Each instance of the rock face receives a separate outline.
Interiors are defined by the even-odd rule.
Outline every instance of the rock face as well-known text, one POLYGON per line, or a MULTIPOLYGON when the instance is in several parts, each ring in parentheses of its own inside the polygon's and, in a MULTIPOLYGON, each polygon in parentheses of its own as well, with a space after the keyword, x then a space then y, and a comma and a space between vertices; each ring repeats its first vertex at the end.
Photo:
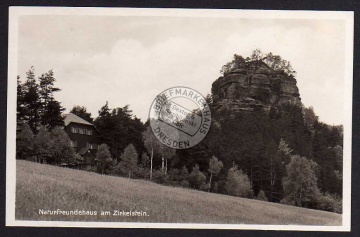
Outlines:
POLYGON ((274 105, 279 105, 284 103, 301 104, 301 101, 298 88, 294 77, 288 75, 281 70, 274 70, 261 61, 252 61, 254 62, 245 63, 238 69, 232 71, 226 75, 217 79, 212 85, 213 103, 213 108, 219 110, 225 107, 235 112, 240 111, 249 111, 262 110, 269 111, 270 107, 274 105))

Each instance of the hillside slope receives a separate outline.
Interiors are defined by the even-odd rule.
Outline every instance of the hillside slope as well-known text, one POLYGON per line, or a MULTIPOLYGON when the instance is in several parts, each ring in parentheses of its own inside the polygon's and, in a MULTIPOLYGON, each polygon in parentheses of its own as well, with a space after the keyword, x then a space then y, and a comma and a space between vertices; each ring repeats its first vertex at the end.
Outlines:
POLYGON ((341 225, 341 215, 333 213, 289 206, 261 201, 240 198, 180 188, 169 187, 142 180, 132 180, 124 178, 105 176, 94 173, 51 166, 25 161, 17 161, 16 194, 16 220, 23 220, 104 221, 131 222, 207 223, 246 224, 288 224, 311 225, 341 225), (92 211, 97 211, 97 215, 53 215, 39 214, 40 210, 44 211, 58 209, 65 211, 77 210, 92 211), (138 211, 139 216, 125 216, 101 215, 101 211, 110 211, 112 215, 114 210, 119 210, 119 213, 130 211, 138 211))

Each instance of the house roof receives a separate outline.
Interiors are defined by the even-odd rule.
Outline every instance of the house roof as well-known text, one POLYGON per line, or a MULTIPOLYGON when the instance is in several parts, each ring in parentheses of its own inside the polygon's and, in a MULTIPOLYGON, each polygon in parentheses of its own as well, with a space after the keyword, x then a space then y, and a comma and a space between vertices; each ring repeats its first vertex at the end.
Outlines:
POLYGON ((83 155, 90 149, 88 148, 81 148, 78 153, 79 155, 83 155))
POLYGON ((76 115, 72 113, 67 113, 69 114, 65 114, 64 121, 65 126, 69 125, 71 123, 76 123, 80 124, 89 125, 93 126, 94 125, 76 115))
POLYGON ((89 148, 81 148, 78 153, 81 157, 82 156, 89 152, 90 153, 94 156, 96 156, 96 154, 89 148))

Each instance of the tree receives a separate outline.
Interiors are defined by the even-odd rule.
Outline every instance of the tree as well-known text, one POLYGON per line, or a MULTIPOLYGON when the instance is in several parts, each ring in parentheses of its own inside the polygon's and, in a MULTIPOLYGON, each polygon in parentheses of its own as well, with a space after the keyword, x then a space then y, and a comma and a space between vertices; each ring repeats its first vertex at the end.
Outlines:
POLYGON ((46 109, 43 121, 46 123, 42 124, 47 127, 50 130, 56 127, 60 126, 60 127, 64 126, 64 121, 61 115, 62 113, 65 109, 61 106, 60 102, 59 102, 55 100, 50 100, 52 101, 49 101, 46 107, 46 109))
POLYGON ((51 129, 57 126, 64 126, 63 120, 60 114, 65 110, 57 100, 55 100, 53 93, 61 90, 53 85, 57 81, 55 80, 53 70, 50 70, 46 73, 42 74, 39 78, 39 96, 41 105, 40 110, 41 121, 42 125, 47 127, 51 129))
POLYGON ((43 106, 46 107, 47 103, 52 100, 54 99, 53 94, 55 92, 60 91, 60 89, 55 87, 54 86, 55 80, 53 70, 50 70, 46 73, 42 74, 39 78, 39 92, 42 102, 43 106))
POLYGON ((21 125, 25 122, 24 105, 24 88, 20 80, 20 76, 17 76, 17 125, 19 126, 23 126, 21 125))
POLYGON ((41 126, 35 138, 34 143, 34 153, 36 160, 36 162, 43 163, 48 163, 48 162, 52 163, 51 158, 52 160, 53 154, 53 149, 54 145, 49 132, 48 131, 44 126, 41 126))
POLYGON ((21 105, 17 105, 21 108, 21 114, 18 118, 28 123, 33 132, 36 133, 40 127, 41 121, 41 117, 40 113, 41 109, 41 103, 39 93, 39 86, 37 83, 35 78, 34 67, 31 67, 29 71, 25 73, 27 75, 25 83, 22 86, 22 94, 18 98, 22 103, 21 105))
POLYGON ((184 179, 188 179, 189 172, 188 171, 188 170, 185 165, 184 165, 181 170, 180 173, 181 178, 184 179))
POLYGON ((19 131, 17 132, 16 141, 16 159, 28 159, 32 157, 33 156, 34 148, 34 135, 31 129, 28 124, 25 123, 19 127, 19 131))
POLYGON ((288 157, 291 156, 291 152, 293 151, 285 141, 281 138, 280 140, 278 149, 280 153, 284 156, 288 157))
POLYGON ((32 67, 27 73, 26 81, 22 84, 18 75, 17 80, 17 123, 20 124, 25 122, 29 124, 30 128, 36 133, 41 125, 50 130, 57 126, 64 126, 62 115, 61 114, 64 110, 59 101, 55 100, 53 93, 59 91, 59 88, 54 87, 55 78, 52 69, 39 77, 38 82, 35 78, 34 67, 32 67))
POLYGON ((63 129, 59 127, 54 128, 50 133, 44 126, 40 127, 39 131, 35 138, 30 128, 26 123, 21 128, 21 129, 17 136, 17 157, 21 159, 27 159, 32 157, 36 157, 36 162, 58 165, 64 162, 72 164, 75 161, 76 153, 72 146, 71 146, 69 137, 63 129))
POLYGON ((297 206, 306 206, 310 202, 314 200, 319 191, 317 184, 317 178, 315 174, 315 170, 317 166, 315 162, 304 157, 300 157, 299 155, 295 155, 291 157, 291 162, 286 166, 287 176, 283 178, 283 187, 285 195, 287 202, 297 206))
POLYGON ((286 74, 291 75, 295 75, 296 73, 293 69, 291 63, 288 61, 281 58, 281 56, 277 55, 275 55, 270 52, 262 57, 261 58, 261 54, 259 57, 260 59, 258 60, 261 60, 274 70, 283 70, 286 74))
POLYGON ((338 145, 337 145, 333 148, 334 154, 335 152, 336 162, 336 166, 340 168, 336 170, 335 169, 335 173, 337 177, 341 182, 342 180, 342 176, 343 158, 343 150, 342 146, 338 145))
POLYGON ((311 129, 312 131, 313 129, 313 124, 318 121, 318 115, 317 117, 312 106, 308 107, 310 108, 303 107, 304 121, 305 125, 311 129))
POLYGON ((212 175, 215 174, 215 175, 219 173, 223 166, 223 163, 216 158, 218 157, 213 156, 212 157, 209 161, 209 168, 208 170, 210 174, 209 186, 208 191, 210 191, 211 187, 212 175))
POLYGON ((233 55, 234 59, 230 62, 224 65, 220 71, 223 75, 225 75, 234 70, 239 68, 243 65, 244 65, 246 61, 245 60, 242 56, 235 54, 233 55))
POLYGON ((48 163, 50 163, 58 165, 62 163, 63 162, 69 164, 75 163, 74 162, 76 157, 76 153, 74 149, 71 145, 71 141, 67 134, 63 129, 59 127, 54 127, 56 128, 52 129, 50 133, 50 137, 52 141, 52 154, 51 158, 48 163))
POLYGON ((236 166, 230 168, 228 172, 225 188, 227 194, 240 197, 247 197, 251 198, 253 195, 253 191, 251 187, 250 181, 247 175, 243 173, 243 171, 242 170, 238 170, 236 166))
POLYGON ((146 168, 149 164, 150 160, 149 156, 144 152, 143 154, 142 152, 141 161, 141 166, 142 168, 146 168))
POLYGON ((138 154, 135 148, 132 144, 131 144, 125 148, 123 153, 120 158, 121 161, 119 163, 117 169, 121 169, 119 170, 125 173, 128 173, 128 177, 131 178, 131 173, 136 169, 138 160, 138 154))
POLYGON ((145 150, 141 134, 144 130, 144 126, 141 120, 132 115, 132 112, 129 108, 129 104, 121 108, 109 109, 107 101, 106 104, 101 108, 99 112, 99 116, 94 120, 94 124, 98 130, 100 134, 99 138, 100 142, 107 144, 109 146, 112 157, 116 157, 117 160, 124 150, 129 144, 133 144, 137 150, 141 153, 145 150))
MULTIPOLYGON (((264 56, 261 50, 260 49, 257 49, 253 50, 253 51, 250 57, 251 62, 252 61, 255 61, 260 60, 264 58, 264 56)), ((247 61, 249 61, 248 59, 247 61)))
POLYGON ((86 107, 77 105, 76 105, 71 109, 70 113, 72 113, 87 121, 91 123, 93 123, 93 119, 94 120, 91 116, 91 113, 87 112, 87 111, 86 107))
POLYGON ((154 153, 155 153, 160 149, 160 145, 158 140, 155 137, 152 132, 150 127, 148 127, 147 130, 142 133, 144 145, 150 155, 150 180, 152 179, 153 167, 153 161, 154 153))
POLYGON ((281 138, 277 149, 275 152, 268 152, 267 156, 268 156, 270 160, 270 164, 268 166, 270 177, 269 176, 270 186, 270 196, 269 194, 270 201, 273 201, 274 196, 277 200, 281 200, 281 194, 280 197, 275 197, 274 192, 278 191, 278 193, 281 189, 281 185, 282 179, 286 174, 286 166, 290 161, 291 154, 292 150, 286 142, 281 138))
POLYGON ((192 188, 199 189, 205 184, 206 176, 199 170, 199 166, 197 163, 193 168, 191 172, 188 177, 189 182, 192 188))
POLYGON ((242 67, 247 67, 248 63, 257 62, 257 61, 261 61, 268 65, 271 69, 276 70, 282 70, 291 77, 297 73, 294 71, 290 62, 281 58, 282 57, 278 55, 274 55, 274 54, 270 52, 267 54, 263 54, 261 50, 259 49, 255 49, 252 53, 250 57, 247 57, 245 60, 242 56, 235 54, 234 53, 234 58, 232 61, 225 64, 220 71, 220 73, 221 73, 225 76, 229 73, 234 70, 239 69, 242 67))
POLYGON ((162 171, 166 174, 167 174, 168 166, 168 159, 170 159, 175 155, 176 151, 175 149, 162 144, 160 146, 160 151, 162 158, 162 171), (164 164, 165 162, 165 166, 164 164))
POLYGON ((109 148, 106 144, 101 144, 98 148, 96 156, 97 164, 97 168, 99 173, 104 174, 108 171, 107 170, 111 167, 112 162, 112 158, 110 153, 109 148))

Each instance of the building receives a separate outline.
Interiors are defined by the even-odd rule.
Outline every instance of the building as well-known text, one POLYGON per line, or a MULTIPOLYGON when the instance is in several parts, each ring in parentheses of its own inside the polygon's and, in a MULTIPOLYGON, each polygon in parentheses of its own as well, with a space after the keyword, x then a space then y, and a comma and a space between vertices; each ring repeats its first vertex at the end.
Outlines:
POLYGON ((94 125, 76 115, 72 113, 64 115, 64 126, 65 124, 64 130, 68 135, 71 141, 71 145, 82 158, 82 159, 77 162, 77 167, 88 169, 96 166, 96 153, 99 143, 98 137, 99 133, 94 125))

